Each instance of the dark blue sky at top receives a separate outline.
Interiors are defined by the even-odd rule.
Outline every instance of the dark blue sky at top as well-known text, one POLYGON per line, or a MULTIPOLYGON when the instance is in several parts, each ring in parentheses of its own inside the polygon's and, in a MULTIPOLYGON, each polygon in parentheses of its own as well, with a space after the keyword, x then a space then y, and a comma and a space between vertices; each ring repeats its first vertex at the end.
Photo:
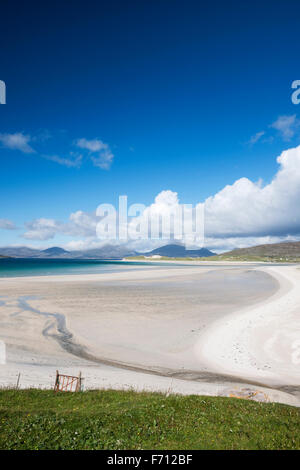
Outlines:
MULTIPOLYGON (((0 148, 0 185, 1 203, 0 218, 9 218, 19 225, 26 221, 40 217, 65 219, 75 210, 93 211, 101 202, 117 203, 118 194, 127 194, 130 202, 150 203, 163 188, 177 191, 182 202, 195 204, 244 176, 256 181, 260 178, 269 181, 277 170, 276 157, 282 150, 299 143, 296 136, 291 142, 286 142, 269 126, 281 115, 299 114, 299 108, 291 103, 291 82, 300 78, 299 30, 300 5, 298 1, 209 2, 168 0, 136 1, 67 1, 19 2, 2 0, 0 4, 1 25, 0 34, 0 79, 7 83, 7 105, 0 105, 0 134, 21 132, 33 136, 43 148, 43 152, 64 156, 77 138, 98 138, 109 144, 115 158, 110 170, 100 170, 87 161, 79 168, 69 168, 39 157, 39 152, 32 154, 0 148), (254 145, 249 145, 250 137, 263 130, 267 134, 254 145), (50 136, 43 141, 42 135, 50 136)), ((0 236, 5 243, 12 234, 0 231, 0 236)))

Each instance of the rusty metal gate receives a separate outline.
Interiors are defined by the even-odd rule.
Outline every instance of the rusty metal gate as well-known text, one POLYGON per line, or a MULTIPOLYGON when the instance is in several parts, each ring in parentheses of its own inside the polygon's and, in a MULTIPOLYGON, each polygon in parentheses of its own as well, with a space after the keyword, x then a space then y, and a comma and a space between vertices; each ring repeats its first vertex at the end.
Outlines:
POLYGON ((54 392, 78 392, 82 390, 82 378, 81 373, 80 371, 78 376, 72 376, 63 374, 59 374, 59 371, 56 371, 56 377, 54 389, 54 392))

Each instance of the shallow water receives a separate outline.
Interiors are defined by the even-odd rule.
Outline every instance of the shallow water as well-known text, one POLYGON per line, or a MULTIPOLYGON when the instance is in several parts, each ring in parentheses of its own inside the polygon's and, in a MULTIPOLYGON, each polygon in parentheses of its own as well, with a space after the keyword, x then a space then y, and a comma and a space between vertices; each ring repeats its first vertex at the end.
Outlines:
POLYGON ((113 272, 122 272, 128 270, 132 270, 136 267, 142 266, 149 267, 154 266, 161 267, 168 266, 172 267, 176 266, 177 268, 183 265, 179 265, 164 263, 159 263, 132 262, 108 260, 87 260, 65 259, 32 259, 18 258, 16 259, 0 259, 0 277, 13 277, 36 276, 75 274, 94 274, 113 272))
MULTIPOLYGON (((40 259, 18 258, 0 259, 0 278, 7 277, 16 277, 60 275, 81 274, 97 274, 115 272, 124 272, 139 269, 142 265, 145 269, 154 267, 157 269, 168 267, 169 268, 184 268, 192 264, 161 262, 146 262, 132 261, 128 262, 120 260, 98 260, 64 259, 40 259)), ((230 269, 235 266, 217 266, 206 263, 202 265, 193 265, 199 267, 199 270, 210 268, 230 269)), ((256 263, 252 263, 251 267, 260 266, 256 263)), ((276 263, 269 264, 265 263, 264 265, 276 265, 276 263)))

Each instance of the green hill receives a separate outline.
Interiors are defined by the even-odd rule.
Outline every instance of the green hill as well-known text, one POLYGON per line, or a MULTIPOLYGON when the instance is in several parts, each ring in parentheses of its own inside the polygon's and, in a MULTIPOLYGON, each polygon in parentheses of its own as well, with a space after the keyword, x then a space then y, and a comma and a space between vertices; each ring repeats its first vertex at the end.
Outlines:
POLYGON ((300 262, 300 242, 281 242, 283 243, 268 244, 260 245, 252 247, 237 249, 219 255, 214 259, 223 260, 230 260, 269 261, 286 262, 284 261, 293 262, 300 262))

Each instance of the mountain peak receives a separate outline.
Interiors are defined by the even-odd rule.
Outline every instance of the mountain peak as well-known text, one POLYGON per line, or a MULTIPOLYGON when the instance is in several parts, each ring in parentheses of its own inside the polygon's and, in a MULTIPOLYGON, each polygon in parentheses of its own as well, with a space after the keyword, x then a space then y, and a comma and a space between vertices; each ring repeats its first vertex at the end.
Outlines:
POLYGON ((53 255, 54 254, 64 254, 69 252, 67 251, 62 248, 58 247, 51 247, 49 248, 41 251, 44 253, 53 255))
POLYGON ((150 256, 157 255, 169 257, 204 257, 213 256, 216 254, 205 248, 198 249, 192 250, 187 250, 184 245, 174 244, 168 244, 156 249, 146 253, 141 254, 145 256, 150 256))

